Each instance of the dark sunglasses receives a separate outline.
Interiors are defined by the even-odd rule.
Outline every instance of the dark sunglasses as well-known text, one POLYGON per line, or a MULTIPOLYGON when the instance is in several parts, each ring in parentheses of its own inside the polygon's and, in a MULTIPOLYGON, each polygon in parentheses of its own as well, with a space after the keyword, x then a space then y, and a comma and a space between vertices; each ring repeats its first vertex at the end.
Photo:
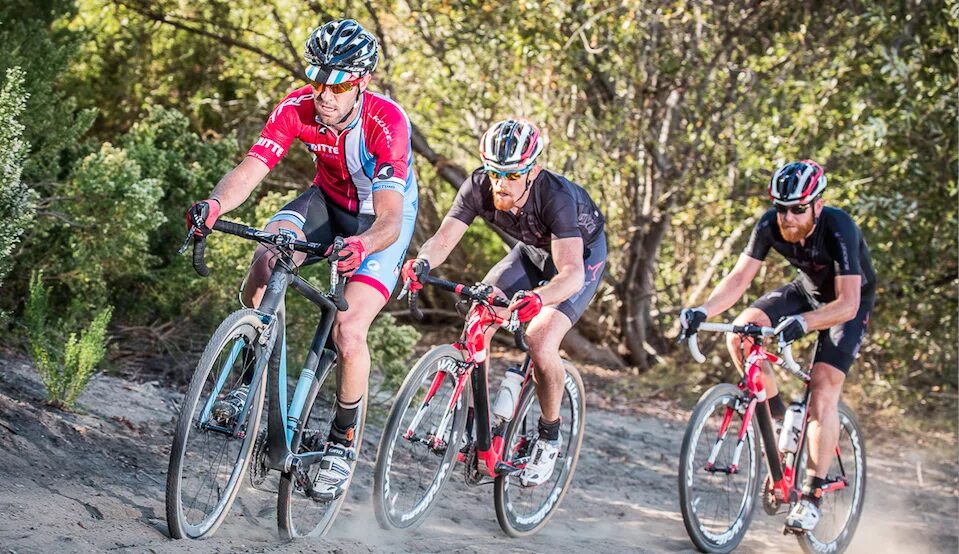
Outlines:
POLYGON ((321 94, 325 89, 329 89, 335 94, 341 94, 353 90, 359 83, 361 79, 351 81, 347 81, 342 83, 332 84, 326 84, 313 81, 309 81, 309 84, 313 87, 317 94, 321 94))
POLYGON ((510 181, 514 181, 520 179, 527 171, 519 172, 501 172, 493 170, 487 169, 486 172, 491 180, 496 179, 502 179, 504 178, 510 181))
POLYGON ((809 202, 811 203, 789 206, 784 206, 777 204, 775 206, 778 214, 785 214, 787 211, 795 215, 801 215, 806 213, 811 207, 813 203, 809 202))

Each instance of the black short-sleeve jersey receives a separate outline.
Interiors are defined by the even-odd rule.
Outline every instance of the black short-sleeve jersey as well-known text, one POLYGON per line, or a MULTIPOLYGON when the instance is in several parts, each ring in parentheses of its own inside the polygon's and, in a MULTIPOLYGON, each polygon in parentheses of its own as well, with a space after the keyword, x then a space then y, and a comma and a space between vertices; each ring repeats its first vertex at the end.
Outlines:
POLYGON ((875 276, 868 247, 858 226, 847 212, 837 208, 824 207, 812 234, 801 244, 788 242, 783 239, 777 221, 777 211, 773 208, 766 212, 754 228, 744 253, 757 260, 764 261, 771 247, 782 255, 794 266, 799 269, 803 286, 820 301, 827 302, 834 300, 836 295, 834 278, 838 275, 862 275, 861 291, 863 296, 874 294, 875 288, 875 276))
POLYGON ((448 215, 469 224, 478 216, 507 234, 526 244, 549 251, 552 236, 559 238, 582 237, 586 246, 603 234, 605 222, 604 217, 585 189, 562 176, 543 169, 530 186, 528 199, 517 214, 498 210, 494 207, 491 181, 481 167, 471 174, 461 186, 448 215))

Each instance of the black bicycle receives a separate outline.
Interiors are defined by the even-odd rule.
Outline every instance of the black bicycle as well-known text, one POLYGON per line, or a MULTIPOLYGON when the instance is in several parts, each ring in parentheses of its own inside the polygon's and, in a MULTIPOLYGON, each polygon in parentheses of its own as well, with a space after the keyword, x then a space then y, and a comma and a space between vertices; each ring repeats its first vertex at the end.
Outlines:
MULTIPOLYGON (((282 538, 323 535, 331 526, 346 497, 346 492, 329 502, 313 490, 325 450, 325 434, 335 413, 335 384, 326 382, 336 364, 336 352, 326 347, 336 312, 348 309, 343 294, 345 279, 338 273, 336 260, 331 256, 331 291, 325 294, 299 276, 293 261, 293 252, 307 252, 310 261, 322 259, 329 245, 300 241, 290 232, 271 233, 220 219, 212 229, 271 246, 277 260, 259 309, 243 308, 231 314, 220 324, 201 356, 182 405, 170 457, 166 491, 167 522, 172 537, 197 539, 212 535, 226 517, 252 461, 251 484, 260 485, 270 470, 281 471, 277 503, 277 523, 282 538), (287 374, 284 297, 290 287, 320 308, 319 322, 291 400, 287 401, 287 374), (235 390, 245 385, 248 392, 237 412, 226 417, 213 408, 235 390), (263 401, 268 388, 270 395, 266 429, 260 430, 263 401)), ((202 236, 194 239, 193 266, 201 276, 210 274, 204 260, 205 242, 202 236)), ((359 453, 367 408, 362 404, 355 436, 355 453, 359 453)), ((338 237, 333 250, 337 251, 343 244, 338 237)), ((181 253, 194 236, 192 229, 181 253)))

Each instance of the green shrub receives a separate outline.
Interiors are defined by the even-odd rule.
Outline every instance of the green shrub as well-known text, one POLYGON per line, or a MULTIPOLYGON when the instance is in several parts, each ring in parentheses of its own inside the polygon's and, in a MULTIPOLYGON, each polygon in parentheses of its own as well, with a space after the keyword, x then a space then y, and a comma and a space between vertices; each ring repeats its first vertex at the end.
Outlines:
POLYGON ((31 275, 30 293, 25 312, 31 354, 47 392, 50 404, 60 408, 70 408, 87 385, 94 372, 96 366, 105 354, 106 328, 112 316, 112 307, 107 307, 98 313, 88 328, 81 332, 78 339, 76 332, 71 332, 61 352, 56 346, 61 335, 55 324, 49 321, 49 290, 42 284, 42 272, 31 275))
POLYGON ((12 256, 21 234, 28 223, 32 220, 34 209, 33 205, 34 193, 21 179, 21 174, 28 147, 23 138, 24 126, 21 121, 28 95, 23 89, 24 74, 19 68, 15 67, 6 71, 6 78, 0 91, 0 229, 4 229, 0 236, 0 285, 12 266, 12 256))
POLYGON ((380 385, 380 389, 394 389, 400 385, 411 367, 409 363, 414 347, 422 335, 414 327, 407 325, 398 325, 394 317, 389 314, 383 314, 369 330, 368 343, 371 354, 372 367, 382 373, 383 379, 380 385))

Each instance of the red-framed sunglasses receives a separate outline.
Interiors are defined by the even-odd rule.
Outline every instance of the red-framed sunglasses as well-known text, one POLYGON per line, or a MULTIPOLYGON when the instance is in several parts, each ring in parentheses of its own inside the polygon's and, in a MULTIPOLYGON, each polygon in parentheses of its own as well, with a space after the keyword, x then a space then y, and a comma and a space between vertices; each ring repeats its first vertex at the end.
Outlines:
POLYGON ((325 84, 310 80, 309 84, 313 87, 317 94, 321 94, 326 89, 328 89, 335 94, 342 94, 350 91, 357 87, 362 79, 362 78, 335 84, 325 84))

